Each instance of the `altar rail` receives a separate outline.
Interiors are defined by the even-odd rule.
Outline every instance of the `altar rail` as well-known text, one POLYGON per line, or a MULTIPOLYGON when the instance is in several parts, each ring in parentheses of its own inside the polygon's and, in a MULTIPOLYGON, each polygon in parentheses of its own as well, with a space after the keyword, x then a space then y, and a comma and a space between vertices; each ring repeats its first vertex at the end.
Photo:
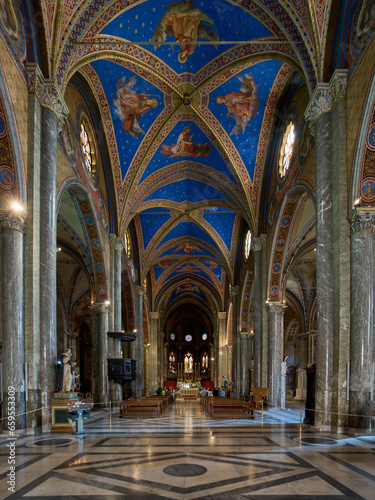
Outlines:
POLYGON ((254 403, 230 398, 226 398, 219 396, 205 396, 201 398, 201 403, 204 408, 212 418, 231 418, 235 419, 240 418, 254 418, 254 403))
POLYGON ((171 395, 159 396, 155 396, 157 395, 143 398, 125 401, 120 403, 119 410, 119 417, 160 417, 168 406, 170 404, 173 402, 173 398, 171 395))

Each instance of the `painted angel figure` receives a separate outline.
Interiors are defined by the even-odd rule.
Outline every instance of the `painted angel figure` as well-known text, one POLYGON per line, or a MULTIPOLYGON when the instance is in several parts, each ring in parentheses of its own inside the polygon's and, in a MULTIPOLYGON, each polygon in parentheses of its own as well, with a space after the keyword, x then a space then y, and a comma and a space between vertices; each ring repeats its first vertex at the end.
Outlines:
POLYGON ((180 46, 180 52, 178 59, 180 63, 186 62, 188 56, 194 52, 195 44, 198 38, 213 41, 218 41, 219 37, 213 20, 204 12, 200 9, 195 7, 195 3, 190 0, 181 0, 181 2, 171 2, 168 6, 168 10, 164 13, 157 26, 153 34, 154 50, 160 47, 161 42, 165 41, 167 36, 174 36, 176 41, 180 46))
POLYGON ((137 136, 146 134, 145 133, 140 126, 140 117, 149 111, 152 107, 156 107, 158 103, 156 98, 150 99, 150 94, 137 93, 133 89, 136 84, 137 80, 135 76, 129 77, 128 79, 124 76, 117 82, 115 98, 113 101, 116 107, 116 113, 122 124, 124 129, 133 139, 137 139, 137 136))
POLYGON ((217 104, 226 104, 228 111, 226 116, 235 118, 236 123, 229 135, 238 135, 242 131, 244 133, 251 118, 255 116, 258 108, 259 101, 257 93, 258 91, 258 87, 252 75, 247 73, 243 76, 237 76, 241 83, 239 90, 239 92, 232 92, 223 96, 218 96, 216 100, 217 104))

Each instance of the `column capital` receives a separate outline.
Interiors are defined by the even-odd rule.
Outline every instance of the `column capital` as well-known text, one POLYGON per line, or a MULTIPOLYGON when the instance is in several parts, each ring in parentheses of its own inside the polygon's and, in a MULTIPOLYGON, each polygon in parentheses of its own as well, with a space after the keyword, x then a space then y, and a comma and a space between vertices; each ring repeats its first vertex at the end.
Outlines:
POLYGON ((141 285, 136 285, 135 287, 135 291, 137 295, 142 296, 145 294, 145 291, 143 286, 141 285))
POLYGON ((250 332, 245 332, 246 331, 242 332, 239 332, 240 338, 246 339, 251 337, 252 336, 250 332))
POLYGON ((109 234, 110 246, 113 248, 117 251, 122 252, 124 249, 124 243, 121 237, 119 237, 114 233, 109 234))
POLYGON ((350 236, 357 232, 364 231, 371 231, 375 234, 375 207, 360 207, 356 206, 348 217, 350 228, 350 236))
POLYGON ((29 63, 27 66, 27 77, 29 92, 35 94, 41 106, 50 109, 57 117, 59 124, 59 131, 63 126, 66 118, 69 114, 69 110, 64 100, 59 87, 55 81, 50 79, 45 79, 38 65, 34 63, 29 63))
POLYGON ((328 83, 321 83, 317 85, 317 86, 309 102, 304 114, 306 119, 309 123, 309 128, 312 134, 315 135, 315 123, 318 118, 323 114, 327 112, 331 111, 332 105, 332 94, 330 86, 328 83))
POLYGON ((158 331, 157 334, 158 337, 164 337, 165 335, 165 333, 163 332, 158 331))
POLYGON ((26 215, 22 213, 11 211, 0 211, 0 231, 4 229, 13 229, 18 231, 24 233, 26 217, 26 215))
POLYGON ((267 303, 267 311, 271 313, 281 314, 285 314, 284 313, 287 307, 284 303, 278 302, 271 302, 267 303))
POLYGON ((158 320, 159 318, 159 313, 157 312, 150 311, 149 314, 150 319, 158 320))
POLYGON ((261 237, 255 237, 252 239, 251 250, 255 252, 262 250, 262 242, 260 238, 261 237))
POLYGON ((233 297, 238 295, 239 291, 239 287, 238 285, 236 286, 232 286, 230 289, 230 296, 232 296, 233 297))
POLYGON ((334 104, 339 100, 345 100, 347 87, 348 70, 344 69, 336 69, 331 79, 330 83, 330 87, 332 99, 332 104, 334 104))
POLYGON ((220 312, 216 313, 218 314, 218 319, 221 320, 226 320, 227 318, 227 313, 225 310, 224 312, 220 312))
POLYGON ((211 335, 213 335, 213 338, 218 338, 219 337, 219 333, 217 332, 215 332, 211 335))
POLYGON ((92 310, 93 314, 106 313, 108 314, 109 312, 109 304, 103 303, 95 303, 91 305, 90 308, 92 310))

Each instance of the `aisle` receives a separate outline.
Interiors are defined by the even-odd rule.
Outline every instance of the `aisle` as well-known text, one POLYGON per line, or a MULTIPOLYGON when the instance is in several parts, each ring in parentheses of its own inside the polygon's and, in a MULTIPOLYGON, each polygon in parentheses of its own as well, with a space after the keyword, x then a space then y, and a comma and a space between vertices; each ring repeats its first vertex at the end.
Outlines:
POLYGON ((2 442, 0 480, 1 498, 57 499, 66 498, 99 500, 118 499, 182 499, 231 500, 255 498, 262 500, 273 498, 309 498, 372 499, 375 484, 374 435, 355 438, 333 433, 316 433, 310 428, 300 429, 297 423, 281 423, 289 416, 294 419, 299 410, 269 411, 263 417, 257 412, 255 421, 213 421, 202 413, 199 401, 177 400, 160 419, 119 419, 116 413, 111 415, 107 411, 95 412, 85 424, 86 435, 49 434, 19 438, 16 446, 17 466, 16 477, 17 493, 11 495, 7 489, 6 442, 2 442))

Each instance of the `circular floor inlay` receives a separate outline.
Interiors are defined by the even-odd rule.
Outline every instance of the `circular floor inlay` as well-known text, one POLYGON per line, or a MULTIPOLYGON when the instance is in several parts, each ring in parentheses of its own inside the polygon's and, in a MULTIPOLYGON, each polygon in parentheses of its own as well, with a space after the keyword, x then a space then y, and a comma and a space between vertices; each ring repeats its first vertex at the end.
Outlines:
POLYGON ((72 443, 72 440, 70 439, 47 439, 43 440, 40 440, 35 442, 34 444, 38 446, 54 446, 52 445, 58 446, 70 444, 72 443))
POLYGON ((332 439, 328 438, 308 437, 304 437, 300 440, 305 443, 318 444, 326 444, 331 445, 336 443, 336 441, 332 439))
POLYGON ((163 469, 163 472, 169 475, 177 477, 192 477, 199 476, 204 474, 208 471, 205 467, 195 464, 178 464, 174 465, 168 466, 163 469))

